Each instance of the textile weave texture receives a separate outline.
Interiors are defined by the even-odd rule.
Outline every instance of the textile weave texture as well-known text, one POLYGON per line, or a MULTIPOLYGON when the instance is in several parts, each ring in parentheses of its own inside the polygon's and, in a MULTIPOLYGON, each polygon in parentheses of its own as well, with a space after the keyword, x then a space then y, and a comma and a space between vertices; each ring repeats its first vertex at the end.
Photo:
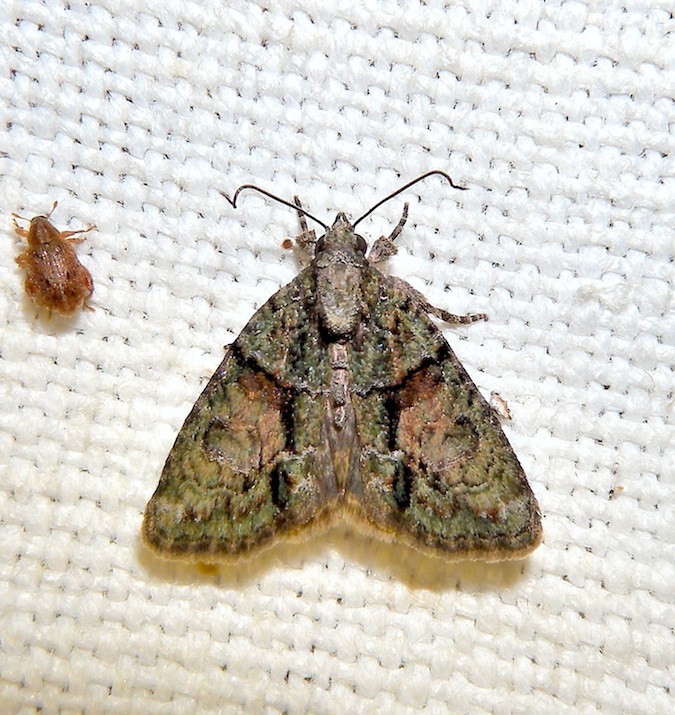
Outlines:
POLYGON ((280 2, 69 0, 5 0, 0 7, 0 210, 0 396, 0 709, 4 713, 596 713, 673 712, 675 564, 673 491, 675 322, 674 299, 674 23, 669 3, 601 0, 280 2), (234 211, 220 193, 251 181, 302 204, 329 224, 340 209, 355 218, 403 183, 433 168, 448 171, 465 192, 432 178, 381 208, 358 229, 370 242, 393 229, 407 200, 411 216, 386 270, 411 282, 431 303, 454 313, 486 312, 490 321, 459 328, 438 324, 484 395, 497 391, 513 415, 504 426, 542 508, 545 541, 526 561, 448 564, 340 527, 302 544, 281 544, 253 560, 215 569, 158 560, 138 540, 142 513, 181 423, 230 343, 259 306, 299 272, 298 258, 280 244, 299 232, 295 213, 249 192, 234 211), (27 217, 47 213, 58 199, 52 222, 62 230, 97 225, 76 251, 95 279, 93 308, 70 319, 38 315, 24 293, 11 212, 27 217))

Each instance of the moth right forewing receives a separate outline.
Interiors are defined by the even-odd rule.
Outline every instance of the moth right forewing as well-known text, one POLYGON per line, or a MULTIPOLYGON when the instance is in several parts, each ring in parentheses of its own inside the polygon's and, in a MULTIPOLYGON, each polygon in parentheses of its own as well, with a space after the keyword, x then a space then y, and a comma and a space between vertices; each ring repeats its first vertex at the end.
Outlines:
POLYGON ((387 439, 374 444, 363 438, 360 471, 361 491, 360 510, 370 528, 379 528, 388 538, 395 538, 428 553, 448 559, 469 558, 496 560, 521 557, 535 548, 541 540, 541 526, 538 506, 521 466, 491 410, 449 347, 443 359, 420 368, 398 387, 387 390, 385 395, 375 391, 360 401, 357 413, 363 423, 366 412, 377 413, 376 404, 387 404, 379 411, 383 419, 381 427, 387 439))
POLYGON ((542 536, 538 507, 522 468, 496 418, 441 333, 400 279, 392 279, 373 268, 364 294, 369 318, 362 327, 363 346, 354 345, 351 362, 354 391, 352 396, 361 454, 358 470, 350 479, 349 514, 370 532, 379 530, 385 538, 396 538, 426 552, 449 559, 474 558, 493 560, 519 557, 535 548, 542 536))

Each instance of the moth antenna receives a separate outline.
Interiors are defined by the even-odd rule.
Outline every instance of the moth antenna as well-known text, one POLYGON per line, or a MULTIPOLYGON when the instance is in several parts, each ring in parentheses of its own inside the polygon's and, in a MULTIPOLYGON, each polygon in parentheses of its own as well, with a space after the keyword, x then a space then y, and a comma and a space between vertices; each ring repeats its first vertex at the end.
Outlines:
POLYGON ((356 225, 366 218, 378 208, 391 199, 418 183, 433 175, 438 175, 445 178, 453 188, 461 190, 467 190, 467 187, 456 185, 448 174, 439 170, 432 170, 414 179, 381 200, 372 207, 352 224, 352 228, 356 227, 356 225))
POLYGON ((296 211, 300 212, 323 227, 326 231, 329 228, 326 224, 311 214, 303 208, 281 198, 262 188, 252 184, 244 184, 237 188, 232 199, 224 192, 220 191, 220 192, 232 206, 232 207, 236 209, 236 204, 239 194, 244 190, 249 189, 254 190, 275 201, 291 208, 296 211))

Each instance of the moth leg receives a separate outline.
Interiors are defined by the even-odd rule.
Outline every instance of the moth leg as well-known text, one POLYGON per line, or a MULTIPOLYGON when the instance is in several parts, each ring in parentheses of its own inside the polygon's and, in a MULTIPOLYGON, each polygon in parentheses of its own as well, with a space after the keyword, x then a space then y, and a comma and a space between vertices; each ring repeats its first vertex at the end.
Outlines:
POLYGON ((510 421, 512 417, 510 409, 506 400, 499 395, 495 390, 490 393, 490 399, 489 404, 495 414, 500 422, 505 421, 510 421))
POLYGON ((388 237, 382 236, 375 241, 368 257, 369 262, 374 264, 382 261, 396 254, 398 250, 394 243, 396 239, 401 233, 408 217, 408 212, 409 204, 405 202, 402 216, 397 225, 388 237))
POLYGON ((301 233, 304 234, 309 231, 307 222, 306 217, 302 211, 301 212, 302 207, 301 200, 296 194, 293 198, 295 205, 300 209, 298 212, 299 221, 301 229, 301 233))
POLYGON ((407 221, 408 215, 409 203, 405 202, 401 218, 396 226, 388 238, 389 241, 393 243, 402 231, 407 221))
POLYGON ((450 313, 429 303, 424 296, 407 282, 395 277, 389 278, 394 282, 396 287, 405 293, 409 299, 413 301, 419 309, 427 313, 435 316, 450 324, 468 324, 483 320, 488 320, 487 314, 482 313, 478 314, 458 315, 450 313))
MULTIPOLYGON (((312 253, 317 240, 316 234, 313 229, 309 229, 305 215, 302 211, 298 211, 299 220, 301 232, 295 239, 298 246, 307 253, 312 253)), ((294 196, 294 204, 300 209, 302 209, 302 205, 298 196, 294 196)))

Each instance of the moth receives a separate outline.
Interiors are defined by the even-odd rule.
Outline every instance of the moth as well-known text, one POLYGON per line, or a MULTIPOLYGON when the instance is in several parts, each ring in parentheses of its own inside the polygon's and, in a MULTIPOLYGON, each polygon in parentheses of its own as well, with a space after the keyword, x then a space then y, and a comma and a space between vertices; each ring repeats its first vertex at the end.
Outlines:
POLYGON ((27 294, 38 308, 46 308, 50 316, 53 311, 65 316, 70 316, 82 309, 94 310, 85 303, 93 293, 94 285, 90 272, 80 262, 72 245, 85 240, 74 236, 94 230, 94 225, 82 230, 70 231, 58 231, 49 220, 59 203, 55 201, 50 212, 45 216, 36 216, 30 220, 28 229, 21 228, 15 219, 29 221, 16 214, 13 214, 16 233, 27 240, 28 246, 16 259, 17 264, 26 271, 24 287, 27 294))
POLYGON ((142 529, 143 541, 160 556, 210 561, 248 557, 282 539, 301 540, 343 518, 361 530, 387 540, 398 540, 434 557, 493 561, 523 557, 539 544, 542 530, 539 509, 521 466, 495 416, 429 315, 459 325, 486 318, 482 315, 457 316, 430 305, 420 293, 403 280, 382 273, 375 264, 397 252, 394 242, 406 222, 408 205, 393 233, 376 241, 368 257, 366 243, 354 227, 380 205, 430 175, 439 174, 455 187, 449 175, 433 170, 393 193, 353 223, 341 212, 330 227, 295 205, 248 184, 239 188, 230 202, 234 208, 240 190, 253 188, 297 210, 301 217, 300 245, 315 252, 310 264, 256 312, 232 345, 186 419, 167 458, 157 489, 146 507, 142 529), (320 224, 325 232, 318 238, 307 227, 304 215, 320 224))

